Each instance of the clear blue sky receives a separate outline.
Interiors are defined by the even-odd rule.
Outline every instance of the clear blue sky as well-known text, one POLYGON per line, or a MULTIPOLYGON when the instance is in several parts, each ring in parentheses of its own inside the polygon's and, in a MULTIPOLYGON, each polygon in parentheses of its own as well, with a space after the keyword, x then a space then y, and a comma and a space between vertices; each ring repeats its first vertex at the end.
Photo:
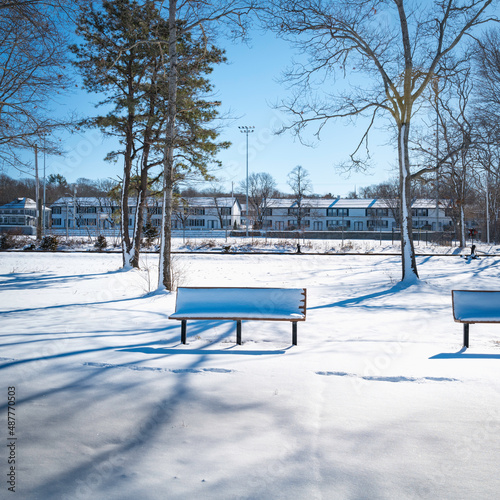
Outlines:
MULTIPOLYGON (((229 192, 233 182, 236 189, 245 176, 246 162, 245 135, 239 132, 238 125, 255 125, 255 132, 249 135, 249 172, 268 172, 274 177, 281 191, 290 191, 286 182, 288 173, 298 164, 309 170, 314 192, 321 194, 329 193, 344 196, 355 188, 381 182, 393 176, 397 152, 385 144, 389 140, 383 132, 375 132, 370 142, 373 162, 375 166, 370 173, 354 174, 347 178, 335 169, 334 165, 348 158, 349 153, 353 151, 363 131, 362 126, 348 125, 341 122, 332 123, 324 129, 321 141, 313 148, 302 145, 289 133, 279 136, 273 134, 288 117, 271 106, 287 95, 287 89, 277 81, 285 68, 290 64, 293 53, 285 42, 279 40, 272 34, 255 33, 249 46, 222 40, 219 46, 226 48, 228 63, 217 68, 211 76, 216 92, 214 98, 222 102, 221 111, 229 113, 233 118, 226 121, 226 125, 221 138, 232 142, 231 148, 220 155, 224 168, 217 174, 229 192)), ((98 132, 93 131, 63 138, 67 155, 61 158, 51 157, 46 158, 47 174, 60 173, 71 183, 81 176, 92 179, 121 177, 121 164, 110 164, 102 159, 113 146, 112 141, 103 139, 98 132)), ((94 112, 93 104, 98 100, 96 96, 78 90, 62 107, 69 111, 73 109, 83 114, 94 112)), ((11 170, 8 174, 17 176, 16 172, 11 170)), ((198 183, 197 188, 209 187, 198 183)))

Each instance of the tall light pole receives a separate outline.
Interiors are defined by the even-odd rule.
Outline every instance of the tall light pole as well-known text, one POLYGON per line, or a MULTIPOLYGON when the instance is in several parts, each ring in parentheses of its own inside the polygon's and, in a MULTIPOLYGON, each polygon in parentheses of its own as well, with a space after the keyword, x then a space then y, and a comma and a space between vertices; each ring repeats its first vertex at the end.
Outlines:
POLYGON ((255 126, 239 126, 240 132, 246 134, 246 236, 248 239, 249 233, 249 210, 248 189, 249 185, 248 172, 248 137, 250 133, 254 132, 255 126))
POLYGON ((433 80, 432 83, 434 89, 435 95, 436 119, 436 232, 439 232, 439 77, 436 76, 433 80))

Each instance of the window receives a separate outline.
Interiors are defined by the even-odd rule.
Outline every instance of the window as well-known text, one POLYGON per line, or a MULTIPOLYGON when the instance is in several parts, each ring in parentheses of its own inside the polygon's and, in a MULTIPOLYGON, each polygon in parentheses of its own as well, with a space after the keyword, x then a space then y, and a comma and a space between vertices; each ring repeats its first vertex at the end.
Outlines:
POLYGON ((83 218, 82 220, 82 224, 85 226, 96 226, 96 219, 83 218))
POLYGON ((78 206, 77 209, 77 213, 87 214, 90 213, 95 213, 97 212, 96 207, 84 207, 78 206))
POLYGON ((156 215, 160 215, 162 214, 162 210, 161 207, 155 206, 157 207, 148 207, 147 211, 148 211, 149 214, 156 215))
POLYGON ((59 214, 59 216, 62 212, 61 207, 59 206, 57 207, 53 207, 52 210, 52 214, 59 214))
POLYGON ((265 208, 263 214, 266 217, 272 216, 272 209, 270 208, 265 208))
POLYGON ((205 220, 203 219, 190 219, 187 221, 187 225, 190 227, 204 227, 205 225, 205 220))
POLYGON ((367 223, 367 227, 370 228, 376 228, 374 227, 381 228, 388 228, 388 221, 386 220, 368 220, 367 223))
POLYGON ((343 220, 345 221, 339 220, 327 220, 327 227, 337 229, 337 228, 341 229, 342 227, 347 228, 351 227, 350 226, 350 220, 343 220))
POLYGON ((428 221, 426 220, 417 220, 415 221, 414 222, 414 227, 417 228, 422 228, 426 229, 431 227, 428 221))
POLYGON ((327 211, 327 216, 334 217, 340 216, 340 217, 349 215, 349 209, 345 208, 328 208, 327 211))
MULTIPOLYGON (((295 208, 289 208, 288 211, 288 215, 291 216, 297 216, 299 212, 299 208, 297 207, 295 208)), ((310 214, 310 208, 308 207, 300 207, 300 212, 302 215, 303 216, 309 216, 310 214)))
POLYGON ((199 208, 185 207, 184 209, 184 213, 186 213, 190 215, 205 215, 205 208, 199 208))
POLYGON ((62 219, 58 218, 52 218, 52 223, 51 221, 52 226, 61 226, 62 224, 62 219))
POLYGON ((388 212, 388 208, 368 208, 366 211, 366 216, 369 217, 375 217, 373 216, 382 217, 386 217, 389 215, 388 212))
POLYGON ((412 209, 412 216, 415 217, 428 217, 428 209, 426 208, 419 208, 417 209, 412 209))
POLYGON ((222 207, 221 206, 220 211, 221 216, 226 216, 231 215, 231 208, 229 207, 222 207))

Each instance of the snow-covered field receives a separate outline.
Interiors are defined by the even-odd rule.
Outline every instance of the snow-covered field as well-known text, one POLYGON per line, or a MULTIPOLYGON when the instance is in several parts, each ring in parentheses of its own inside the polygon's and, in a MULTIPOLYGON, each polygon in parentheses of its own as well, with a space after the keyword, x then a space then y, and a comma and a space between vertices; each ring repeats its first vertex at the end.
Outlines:
MULTIPOLYGON (((261 236, 241 237, 222 236, 225 232, 218 230, 213 232, 209 231, 197 231, 187 232, 185 237, 179 236, 180 231, 176 231, 177 236, 172 237, 172 248, 174 252, 221 253, 296 253, 299 242, 302 253, 323 253, 334 254, 338 253, 375 254, 394 254, 399 255, 401 251, 399 240, 391 241, 389 233, 389 240, 378 239, 376 232, 373 239, 359 240, 346 237, 342 239, 340 231, 335 233, 338 239, 312 239, 291 237, 285 238, 274 238, 261 236)), ((422 255, 451 255, 470 254, 471 241, 467 241, 468 248, 462 249, 458 247, 458 242, 454 240, 446 245, 442 244, 436 244, 427 240, 426 231, 419 234, 415 232, 415 253, 422 255)), ((70 236, 67 241, 63 235, 58 235, 58 251, 64 252, 87 251, 96 251, 96 236, 78 237, 70 236)), ((495 255, 500 254, 500 245, 490 244, 473 241, 479 254, 495 255)), ((121 251, 120 237, 106 237, 107 247, 102 251, 108 253, 121 251)), ((15 237, 16 249, 20 250, 29 245, 35 245, 36 241, 34 236, 15 237)), ((153 253, 159 250, 158 239, 148 248, 142 248, 142 253, 153 253)))
POLYGON ((142 271, 120 271, 120 254, 0 253, 0 353, 1 407, 0 498, 45 499, 409 499, 498 499, 500 447, 500 325, 471 325, 471 348, 462 350, 462 325, 453 322, 450 289, 499 289, 499 256, 469 262, 456 256, 418 256, 421 283, 406 289, 399 285, 400 265, 398 256, 282 255, 177 255, 176 268, 180 284, 198 286, 306 287, 308 295, 307 320, 298 325, 298 346, 291 347, 291 323, 243 322, 243 346, 235 345, 235 323, 214 321, 188 323, 188 345, 180 345, 180 323, 167 318, 174 311, 175 295, 147 294, 155 289, 157 255, 145 256, 142 271), (7 426, 8 390, 15 393, 15 427, 7 426), (9 458, 15 458, 15 476, 9 475, 9 458), (12 476, 16 493, 8 492, 12 476))

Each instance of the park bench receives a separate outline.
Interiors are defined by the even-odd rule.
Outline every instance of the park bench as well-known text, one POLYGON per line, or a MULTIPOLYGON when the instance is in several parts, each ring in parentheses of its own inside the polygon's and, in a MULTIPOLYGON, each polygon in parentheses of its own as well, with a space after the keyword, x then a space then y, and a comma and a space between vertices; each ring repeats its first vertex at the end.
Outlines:
POLYGON ((476 323, 500 323, 500 291, 474 290, 452 290, 452 300, 454 320, 463 324, 463 346, 469 348, 469 325, 476 323))
POLYGON ((258 288, 224 288, 202 287, 178 287, 175 312, 169 316, 169 319, 181 321, 181 342, 186 345, 187 320, 221 320, 236 321, 237 344, 241 346, 241 324, 242 320, 292 321, 292 344, 297 346, 297 322, 306 320, 306 289, 258 288))

